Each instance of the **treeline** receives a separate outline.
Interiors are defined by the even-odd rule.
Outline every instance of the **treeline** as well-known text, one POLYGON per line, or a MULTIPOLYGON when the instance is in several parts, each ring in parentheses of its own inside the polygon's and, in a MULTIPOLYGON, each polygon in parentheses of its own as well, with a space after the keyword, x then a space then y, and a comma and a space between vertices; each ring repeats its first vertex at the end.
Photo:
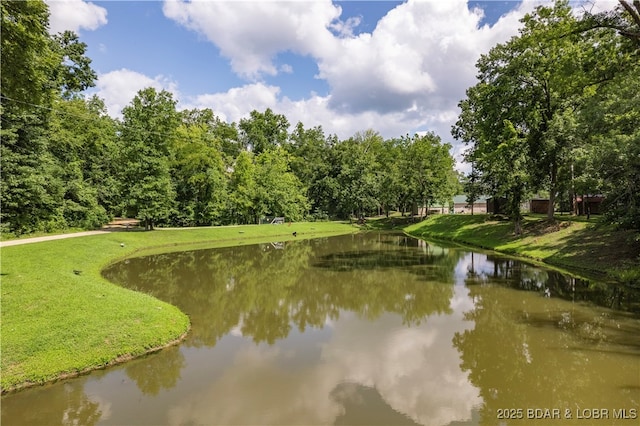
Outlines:
POLYGON ((507 199, 507 211, 516 224, 516 232, 520 231, 521 203, 530 195, 539 191, 548 192, 550 201, 548 215, 552 217, 560 199, 576 212, 576 197, 585 194, 601 194, 605 196, 604 212, 610 221, 623 227, 640 230, 640 3, 621 0, 615 10, 595 14, 587 13, 577 19, 567 0, 562 0, 549 7, 541 6, 522 20, 523 25, 518 35, 507 42, 494 47, 476 63, 479 83, 467 90, 467 98, 460 103, 461 113, 453 131, 454 136, 468 144, 467 161, 473 165, 473 172, 466 178, 465 189, 471 199, 486 193, 507 199))
POLYGON ((84 98, 81 93, 93 86, 96 76, 85 53, 87 48, 72 31, 52 36, 48 35, 48 8, 43 1, 2 1, 2 50, 1 99, 2 151, 1 210, 2 232, 17 234, 77 227, 96 228, 116 216, 137 217, 150 229, 155 225, 185 226, 257 223, 263 216, 282 216, 289 220, 340 218, 400 210, 447 201, 458 191, 458 180, 449 146, 432 133, 385 140, 371 129, 344 140, 325 134, 321 127, 305 128, 301 122, 292 128, 286 117, 270 110, 253 112, 238 123, 225 123, 209 109, 178 111, 171 93, 148 88, 141 90, 122 112, 122 120, 111 119, 101 98, 84 98))

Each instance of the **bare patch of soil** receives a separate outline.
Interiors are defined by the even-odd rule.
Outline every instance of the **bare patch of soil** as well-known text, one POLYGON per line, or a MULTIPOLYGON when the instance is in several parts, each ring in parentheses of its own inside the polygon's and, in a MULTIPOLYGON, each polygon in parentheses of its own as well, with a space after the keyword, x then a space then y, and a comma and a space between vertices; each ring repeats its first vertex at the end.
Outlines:
POLYGON ((568 221, 560 221, 553 219, 547 220, 533 222, 524 224, 524 233, 527 235, 538 236, 545 235, 550 233, 557 232, 563 229, 570 227, 572 223, 568 221))

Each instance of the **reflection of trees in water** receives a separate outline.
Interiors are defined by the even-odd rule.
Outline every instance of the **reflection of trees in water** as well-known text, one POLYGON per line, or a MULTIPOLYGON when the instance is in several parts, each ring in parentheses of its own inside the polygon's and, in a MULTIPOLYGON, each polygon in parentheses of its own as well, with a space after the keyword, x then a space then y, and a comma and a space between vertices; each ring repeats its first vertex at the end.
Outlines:
POLYGON ((178 347, 169 347, 156 354, 132 361, 126 364, 125 371, 128 377, 135 382, 142 393, 149 395, 157 395, 161 389, 169 389, 175 386, 180 376, 180 372, 185 364, 184 358, 178 347))
MULTIPOLYGON (((189 345, 212 345, 232 328, 239 324, 242 315, 251 323, 263 312, 267 314, 280 313, 284 308, 279 300, 292 280, 296 278, 308 256, 309 247, 304 245, 288 250, 276 250, 270 244, 186 252, 132 259, 127 264, 116 265, 104 273, 107 278, 151 294, 178 306, 191 317, 193 328, 189 338, 189 345), (128 272, 119 272, 124 268, 128 272)), ((272 317, 266 324, 273 323, 272 317)))
MULTIPOLYGON (((495 424, 497 410, 507 408, 559 408, 563 409, 634 406, 633 395, 628 389, 638 388, 638 377, 629 376, 628 371, 636 371, 640 354, 640 346, 637 341, 640 325, 634 315, 591 307, 514 291, 510 289, 479 283, 472 272, 467 279, 474 284, 469 286, 470 297, 474 300, 474 308, 465 314, 465 318, 474 323, 474 328, 455 335, 453 342, 460 352, 462 361, 461 368, 469 373, 470 382, 478 388, 483 399, 482 424, 495 424), (629 383, 624 390, 619 383, 629 383)), ((556 285, 552 272, 546 281, 542 281, 543 286, 556 285)), ((501 270, 520 274, 502 264, 501 270)), ((520 281, 528 287, 530 275, 520 281)))
POLYGON ((84 384, 87 379, 78 379, 62 384, 56 384, 57 391, 52 393, 50 388, 35 389, 28 392, 14 394, 6 397, 11 399, 11 403, 2 403, 2 415, 1 424, 17 424, 21 425, 42 424, 42 419, 46 418, 49 424, 58 424, 67 426, 86 425, 94 425, 99 421, 102 415, 100 404, 88 398, 84 391, 84 384), (34 409, 34 399, 38 400, 38 410, 34 409), (41 392, 47 398, 37 398, 41 392))
POLYGON ((493 265, 493 270, 489 272, 485 270, 481 273, 471 270, 467 280, 468 284, 488 282, 505 286, 516 290, 535 291, 548 297, 556 297, 576 302, 588 302, 612 309, 629 311, 640 313, 640 289, 616 283, 592 282, 551 270, 547 270, 516 260, 489 254, 483 257, 493 265))
POLYGON ((432 313, 450 313, 449 301, 453 295, 452 273, 460 256, 459 252, 438 249, 406 236, 370 233, 320 240, 304 240, 286 243, 283 250, 268 244, 177 253, 133 259, 113 266, 104 272, 106 278, 154 295, 179 307, 190 316, 193 326, 187 345, 213 345, 235 327, 258 342, 263 341, 270 343, 289 334, 292 322, 298 329, 324 326, 328 318, 337 319, 341 310, 353 311, 366 318, 376 318, 386 311, 401 314, 407 324, 419 323, 432 313))
POLYGON ((366 318, 375 318, 384 312, 394 312, 401 315, 405 324, 417 324, 432 314, 451 313, 450 302, 453 295, 453 274, 456 266, 463 253, 458 251, 450 251, 404 235, 382 234, 366 235, 362 237, 366 243, 349 247, 341 247, 341 251, 334 251, 316 256, 315 267, 327 271, 319 275, 325 280, 316 287, 334 297, 337 305, 357 313, 366 318))

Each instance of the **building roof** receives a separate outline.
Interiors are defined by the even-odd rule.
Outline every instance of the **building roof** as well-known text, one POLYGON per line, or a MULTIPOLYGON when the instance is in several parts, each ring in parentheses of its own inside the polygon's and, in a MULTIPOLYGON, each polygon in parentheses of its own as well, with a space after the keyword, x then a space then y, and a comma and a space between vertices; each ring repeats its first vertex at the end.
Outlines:
MULTIPOLYGON (((466 199, 467 195, 465 194, 462 194, 454 196, 453 200, 455 204, 459 204, 466 203, 466 199)), ((488 197, 485 195, 481 195, 475 200, 474 204, 487 202, 488 197)))

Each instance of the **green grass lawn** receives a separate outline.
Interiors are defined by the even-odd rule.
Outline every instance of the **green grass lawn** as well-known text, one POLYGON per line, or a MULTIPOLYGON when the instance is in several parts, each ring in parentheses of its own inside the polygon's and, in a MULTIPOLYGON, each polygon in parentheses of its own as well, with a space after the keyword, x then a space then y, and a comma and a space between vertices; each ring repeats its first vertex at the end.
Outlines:
POLYGON ((260 242, 343 234, 356 231, 355 227, 338 222, 271 225, 158 230, 150 232, 126 231, 7 247, 1 249, 1 305, 1 387, 3 392, 34 384, 38 384, 102 367, 158 349, 179 339, 189 330, 189 318, 175 307, 150 296, 119 287, 102 278, 100 272, 105 266, 122 258, 158 252, 227 246, 260 242))
POLYGON ((577 220, 569 216, 558 216, 555 221, 548 221, 545 216, 539 215, 526 216, 523 223, 523 234, 519 236, 514 235, 514 225, 510 222, 490 219, 488 215, 435 215, 422 222, 403 228, 408 234, 422 238, 439 238, 533 259, 564 268, 581 271, 591 275, 608 274, 619 279, 622 270, 637 270, 640 266, 640 247, 636 238, 637 234, 630 231, 616 230, 612 227, 600 224, 595 221, 577 220))

